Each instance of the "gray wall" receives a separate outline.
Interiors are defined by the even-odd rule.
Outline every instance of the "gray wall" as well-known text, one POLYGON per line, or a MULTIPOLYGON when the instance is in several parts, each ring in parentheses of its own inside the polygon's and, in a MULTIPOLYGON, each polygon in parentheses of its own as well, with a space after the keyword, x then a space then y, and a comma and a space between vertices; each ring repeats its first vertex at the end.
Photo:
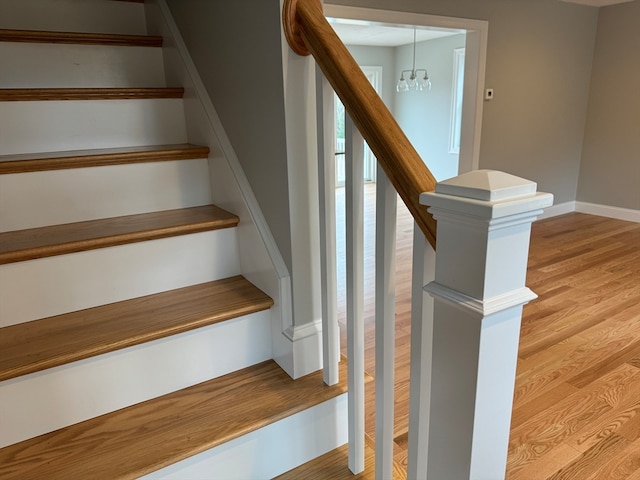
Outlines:
POLYGON ((537 181, 540 190, 554 193, 556 204, 575 200, 576 196, 597 21, 599 9, 552 0, 328 0, 327 3, 489 20, 489 30, 487 58, 486 86, 495 89, 495 99, 484 104, 480 167, 501 170, 537 181))
POLYGON ((167 0, 168 5, 221 120, 290 272, 292 265, 290 224, 282 67, 282 53, 280 39, 280 9, 278 0, 167 0))
MULTIPOLYGON (((435 177, 439 181, 458 175, 458 154, 449 154, 449 135, 451 116, 453 69, 453 49, 465 46, 465 35, 456 35, 417 43, 416 48, 416 68, 426 68, 432 80, 432 91, 396 93, 394 114, 401 127, 435 177)), ((397 48, 398 71, 412 68, 412 44, 397 48)))
POLYGON ((640 1, 601 8, 599 17, 588 111, 577 199, 582 201, 626 208, 640 209, 640 1))
POLYGON ((348 45, 347 47, 352 56, 360 66, 381 66, 383 70, 381 82, 381 97, 389 110, 393 112, 394 104, 395 86, 397 79, 395 76, 396 65, 395 64, 395 48, 389 47, 380 47, 366 46, 348 45))

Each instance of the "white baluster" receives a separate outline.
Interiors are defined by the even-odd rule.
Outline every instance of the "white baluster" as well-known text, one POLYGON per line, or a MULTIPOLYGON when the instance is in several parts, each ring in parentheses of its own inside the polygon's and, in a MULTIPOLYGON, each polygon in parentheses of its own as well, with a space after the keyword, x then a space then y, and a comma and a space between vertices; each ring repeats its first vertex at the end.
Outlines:
POLYGON ((336 233, 335 170, 334 94, 333 90, 319 68, 316 68, 316 77, 318 142, 318 169, 320 220, 321 287, 322 295, 323 361, 323 374, 324 382, 328 385, 335 385, 339 380, 340 340, 337 313, 336 233))
POLYGON ((347 354, 348 366, 349 464, 350 469, 355 475, 364 471, 364 406, 365 402, 364 375, 364 320, 363 315, 364 281, 363 217, 364 189, 363 180, 364 150, 363 138, 347 114, 345 123, 346 179, 345 183, 346 251, 346 288, 347 354))
POLYGON ((433 323, 433 299, 423 291, 423 286, 434 279, 435 269, 435 252, 420 229, 414 222, 411 303, 411 350, 410 383, 409 432, 409 442, 407 472, 407 478, 425 480, 427 473, 427 463, 431 377, 431 366, 433 323))
POLYGON ((383 170, 378 164, 376 192, 375 297, 375 369, 376 413, 375 478, 380 479, 391 479, 393 468, 394 410, 395 330, 395 292, 397 192, 386 176, 383 170))

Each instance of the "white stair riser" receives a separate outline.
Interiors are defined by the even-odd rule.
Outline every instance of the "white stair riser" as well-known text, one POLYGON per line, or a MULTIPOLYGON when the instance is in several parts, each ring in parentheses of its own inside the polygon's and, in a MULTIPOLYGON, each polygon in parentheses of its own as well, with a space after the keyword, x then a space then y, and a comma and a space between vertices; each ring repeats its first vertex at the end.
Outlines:
POLYGON ((177 335, 9 380, 0 383, 0 403, 2 410, 0 421, 0 447, 8 445, 196 384, 269 359, 271 355, 269 310, 177 335))
POLYGON ((235 228, 161 239, 9 264, 0 266, 0 327, 83 309, 228 277, 240 274, 235 228))
POLYGON ((134 87, 165 87, 162 49, 147 47, 50 44, 0 42, 0 63, 2 70, 0 77, 0 88, 13 88, 134 87))
POLYGON ((290 470, 346 443, 348 439, 347 423, 347 393, 339 396, 226 443, 140 478, 147 480, 178 480, 202 478, 233 480, 267 480, 290 470))
POLYGON ((133 100, 92 100, 0 102, 0 154, 28 153, 85 149, 123 147, 156 144, 186 143, 186 134, 182 99, 135 99, 133 100))
POLYGON ((116 2, 100 0, 0 0, 0 28, 10 29, 67 31, 132 34, 146 34, 145 10, 143 4, 127 2, 116 2))
POLYGON ((211 203, 208 164, 206 159, 147 163, 27 173, 0 175, 0 231, 8 231, 150 212, 204 205, 211 203))

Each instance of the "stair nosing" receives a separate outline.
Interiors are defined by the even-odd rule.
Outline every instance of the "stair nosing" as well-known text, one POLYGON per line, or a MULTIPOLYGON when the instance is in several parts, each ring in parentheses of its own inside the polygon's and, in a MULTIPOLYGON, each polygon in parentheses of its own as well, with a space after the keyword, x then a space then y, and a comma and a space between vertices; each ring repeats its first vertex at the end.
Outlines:
POLYGON ((136 298, 0 328, 0 360, 0 382, 55 367, 211 325, 268 309, 273 305, 273 300, 240 275, 136 298), (180 306, 192 309, 187 313, 176 311, 180 306), (17 353, 13 344, 27 345, 17 353), (50 344, 49 339, 56 339, 56 344, 50 344), (162 308, 168 311, 158 313, 162 308))
POLYGON ((36 468, 46 471, 47 478, 93 478, 97 473, 107 478, 136 478, 176 463, 332 399, 346 392, 346 360, 340 363, 340 383, 330 387, 323 384, 322 370, 293 381, 272 359, 253 366, 120 410, 13 445, 0 450, 0 459, 5 456, 6 462, 0 461, 0 474, 24 478, 24 473, 37 474, 36 468), (51 449, 43 453, 34 453, 37 444, 46 445, 51 449), (59 447, 61 443, 75 445, 78 451, 59 447), (20 464, 28 465, 33 468, 23 473, 19 468, 20 464), (83 453, 87 456, 87 461, 78 457, 83 453), (9 464, 9 459, 17 463, 15 467, 9 464), (124 430, 122 424, 128 425, 128 430, 124 430), (261 402, 256 402, 256 395, 260 397, 261 402), (108 436, 109 442, 101 441, 108 436))
POLYGON ((234 227, 239 223, 239 217, 213 205, 201 206, 132 215, 43 227, 0 233, 0 265, 78 252, 170 237, 234 227), (160 224, 143 227, 130 228, 120 231, 113 231, 124 228, 122 224, 141 223, 154 219, 160 224), (55 234, 62 237, 72 235, 67 240, 47 243, 33 240, 43 238, 49 239, 55 234), (109 227, 112 229, 111 234, 101 233, 96 235, 96 231, 109 227), (199 220, 195 218, 187 222, 180 216, 206 217, 199 220), (80 232, 94 232, 92 236, 76 233, 80 232), (15 245, 27 242, 27 246, 16 248, 15 245), (161 223, 176 217, 179 218, 166 224, 161 223))
POLYGON ((87 32, 72 32, 56 31, 34 30, 0 29, 0 42, 36 43, 89 45, 133 46, 146 47, 161 47, 164 39, 160 36, 144 35, 116 34, 97 33, 87 32))
POLYGON ((56 152, 45 152, 33 154, 0 155, 0 175, 5 174, 25 173, 39 171, 45 171, 137 163, 148 163, 153 162, 207 158, 210 152, 209 147, 189 144, 174 144, 172 145, 160 145, 145 147, 129 147, 114 149, 107 148, 103 149, 56 152))
POLYGON ((0 102, 21 101, 62 101, 85 100, 117 100, 140 99, 171 99, 182 98, 184 93, 184 88, 180 87, 123 87, 111 88, 113 87, 99 88, 94 87, 92 88, 6 88, 0 89, 0 102))

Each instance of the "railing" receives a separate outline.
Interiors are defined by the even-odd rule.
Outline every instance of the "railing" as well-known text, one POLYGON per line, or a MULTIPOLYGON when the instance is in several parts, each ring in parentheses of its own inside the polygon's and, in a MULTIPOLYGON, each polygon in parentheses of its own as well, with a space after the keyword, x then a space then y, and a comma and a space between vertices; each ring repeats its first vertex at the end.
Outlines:
POLYGON ((307 55, 311 53, 344 105, 347 112, 377 158, 379 163, 411 213, 428 241, 435 247, 436 239, 436 221, 419 202, 420 193, 434 190, 436 181, 395 120, 344 45, 337 36, 323 14, 320 2, 316 0, 289 0, 285 2, 283 14, 285 32, 292 50, 301 55, 307 55))
POLYGON ((325 19, 319 0, 285 0, 283 15, 285 33, 292 50, 301 55, 312 54, 322 72, 316 79, 317 102, 323 321, 324 382, 332 384, 338 381, 339 337, 336 318, 335 169, 333 119, 333 90, 339 96, 348 114, 345 131, 346 305, 348 375, 349 467, 355 474, 364 470, 364 333, 363 310, 363 137, 378 160, 376 203, 375 306, 376 388, 376 479, 392 479, 394 411, 395 242, 396 200, 398 193, 415 219, 412 276, 411 350, 408 478, 445 480, 463 478, 504 478, 522 305, 536 296, 524 286, 530 224, 543 206, 551 205, 551 195, 535 193, 536 184, 501 172, 480 171, 438 184, 342 42, 325 19), (442 240, 435 269, 436 221, 430 212, 442 219, 438 235, 442 240))

